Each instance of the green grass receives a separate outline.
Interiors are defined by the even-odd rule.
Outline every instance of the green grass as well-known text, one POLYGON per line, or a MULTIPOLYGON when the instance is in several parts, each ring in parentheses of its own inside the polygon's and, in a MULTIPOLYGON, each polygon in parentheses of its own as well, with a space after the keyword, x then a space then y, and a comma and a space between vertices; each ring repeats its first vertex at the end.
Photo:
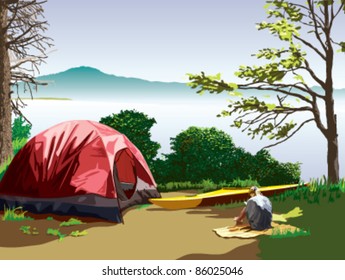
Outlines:
POLYGON ((30 226, 21 226, 20 229, 24 234, 31 234, 30 228, 32 227, 30 226))
POLYGON ((17 139, 13 140, 12 144, 13 146, 13 152, 15 156, 19 150, 27 143, 28 139, 27 138, 23 138, 21 139, 17 139))
MULTIPOLYGON (((85 230, 81 231, 77 230, 73 231, 69 234, 62 234, 60 231, 60 229, 56 229, 48 228, 47 230, 47 234, 50 235, 56 236, 60 239, 58 240, 61 241, 68 235, 74 237, 78 237, 85 236, 89 233, 85 230)), ((85 223, 76 218, 71 218, 67 221, 65 221, 59 224, 60 227, 69 227, 71 226, 84 224, 85 223)), ((49 218, 48 216, 47 220, 49 218)))
POLYGON ((153 204, 141 204, 143 205, 139 205, 135 208, 138 210, 141 210, 147 208, 153 204))
POLYGON ((268 236, 271 238, 279 239, 286 238, 291 238, 301 236, 310 236, 311 234, 310 230, 304 231, 306 230, 299 229, 293 230, 295 231, 289 230, 280 230, 279 228, 277 229, 273 229, 272 235, 268 236))
POLYGON ((186 182, 171 182, 164 184, 158 184, 158 191, 163 192, 168 192, 188 190, 197 190, 201 193, 210 192, 208 191, 213 191, 224 188, 248 188, 254 185, 256 186, 260 186, 256 180, 248 179, 244 180, 237 179, 231 182, 223 182, 215 183, 211 180, 203 180, 198 183, 193 183, 188 181, 186 182))
POLYGON ((1 165, 0 166, 0 180, 2 179, 12 160, 12 158, 8 158, 6 162, 1 165))
POLYGON ((344 259, 345 245, 343 241, 345 229, 345 220, 342 215, 345 213, 345 195, 342 190, 342 181, 338 184, 333 184, 327 185, 324 180, 317 180, 311 183, 310 189, 303 187, 293 191, 288 191, 281 195, 271 198, 274 212, 280 213, 284 213, 295 207, 300 207, 303 211, 303 216, 288 220, 288 223, 300 229, 310 229, 306 232, 313 233, 306 238, 271 238, 267 236, 263 236, 259 237, 259 246, 261 251, 258 256, 263 259, 293 260, 298 259, 318 260, 323 259, 327 260, 344 259))
POLYGON ((26 226, 24 225, 20 227, 20 232, 21 230, 24 234, 31 235, 38 235, 39 233, 35 227, 33 228, 30 227, 32 226, 26 226))
POLYGON ((200 189, 203 187, 197 184, 192 184, 192 183, 188 181, 186 182, 169 182, 165 184, 158 184, 157 188, 159 192, 170 192, 182 190, 191 190, 200 189))
POLYGON ((59 238, 59 241, 62 241, 66 236, 66 234, 62 234, 59 229, 56 229, 48 228, 46 233, 49 235, 55 236, 59 238))
POLYGON ((71 226, 85 224, 80 220, 75 218, 71 218, 67 221, 63 221, 65 222, 60 223, 60 227, 67 227, 71 226))
POLYGON ((22 207, 10 208, 6 208, 5 206, 4 210, 4 214, 2 220, 5 221, 18 221, 29 220, 33 220, 33 218, 26 216, 27 211, 23 211, 23 209, 22 207))
POLYGON ((70 236, 74 237, 78 237, 85 236, 89 233, 85 230, 81 231, 77 230, 78 231, 74 231, 70 233, 70 236))

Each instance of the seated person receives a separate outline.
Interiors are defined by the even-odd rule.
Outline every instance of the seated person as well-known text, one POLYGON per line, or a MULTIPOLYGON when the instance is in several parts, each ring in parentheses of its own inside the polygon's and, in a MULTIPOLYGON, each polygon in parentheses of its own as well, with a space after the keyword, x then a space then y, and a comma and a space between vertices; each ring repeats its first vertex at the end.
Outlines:
POLYGON ((236 226, 242 224, 245 217, 246 217, 252 230, 263 230, 271 228, 272 214, 272 205, 270 201, 267 197, 263 196, 259 189, 255 185, 249 189, 249 194, 251 198, 246 202, 245 201, 246 206, 241 212, 239 216, 234 218, 236 222, 236 226))

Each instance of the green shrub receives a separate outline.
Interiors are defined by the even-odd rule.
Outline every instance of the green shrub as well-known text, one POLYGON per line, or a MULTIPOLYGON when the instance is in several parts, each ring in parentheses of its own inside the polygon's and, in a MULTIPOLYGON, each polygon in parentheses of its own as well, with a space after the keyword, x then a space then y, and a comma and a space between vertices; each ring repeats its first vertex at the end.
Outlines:
POLYGON ((31 130, 32 126, 26 122, 26 121, 22 116, 18 116, 20 117, 15 118, 12 125, 12 141, 20 139, 28 139, 30 138, 31 130))
POLYGON ((253 186, 261 187, 260 186, 260 185, 256 180, 252 180, 250 177, 250 179, 240 180, 241 179, 236 179, 228 185, 230 186, 228 187, 243 188, 249 188, 253 186))
POLYGON ((205 128, 191 127, 176 136, 175 138, 171 138, 171 148, 172 152, 154 160, 151 166, 151 170, 156 180, 160 184, 166 184, 167 182, 188 181, 194 184, 204 180, 210 180, 218 186, 210 185, 206 186, 207 190, 217 189, 222 182, 232 182, 237 179, 242 180, 251 178, 262 186, 296 183, 300 181, 300 163, 281 163, 272 157, 267 150, 262 150, 254 155, 247 152, 242 148, 236 147, 233 142, 231 136, 222 131, 215 128, 205 128))
POLYGON ((184 190, 189 190, 202 189, 202 186, 199 184, 194 184, 189 181, 185 181, 187 182, 169 182, 165 184, 158 184, 157 188, 159 192, 170 192, 184 190))
POLYGON ((120 113, 107 116, 100 119, 100 123, 104 124, 111 127, 116 130, 126 135, 137 148, 141 151, 147 162, 150 167, 153 159, 157 156, 160 144, 151 140, 151 133, 150 131, 152 127, 156 122, 156 120, 147 116, 147 115, 141 112, 134 110, 121 110, 120 113))
POLYGON ((260 150, 252 158, 246 159, 250 161, 245 164, 245 165, 251 177, 259 182, 261 186, 279 185, 284 184, 289 184, 298 183, 300 180, 301 171, 300 170, 300 163, 281 163, 272 157, 267 150, 260 150))

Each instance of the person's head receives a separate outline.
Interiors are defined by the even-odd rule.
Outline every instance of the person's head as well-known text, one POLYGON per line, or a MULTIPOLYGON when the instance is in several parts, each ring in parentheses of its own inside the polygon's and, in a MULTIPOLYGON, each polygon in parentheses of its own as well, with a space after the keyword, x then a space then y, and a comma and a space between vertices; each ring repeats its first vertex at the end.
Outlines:
POLYGON ((249 195, 252 197, 257 195, 261 195, 261 193, 259 189, 257 188, 259 187, 253 186, 249 189, 249 195))

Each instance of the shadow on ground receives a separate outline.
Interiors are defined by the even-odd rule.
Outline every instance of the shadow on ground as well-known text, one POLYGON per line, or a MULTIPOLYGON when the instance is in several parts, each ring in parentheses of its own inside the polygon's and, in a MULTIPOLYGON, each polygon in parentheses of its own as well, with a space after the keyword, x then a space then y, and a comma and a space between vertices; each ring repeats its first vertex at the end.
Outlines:
POLYGON ((151 208, 146 210, 148 211, 157 212, 182 211, 186 211, 187 214, 194 215, 205 215, 206 218, 225 219, 227 218, 232 219, 238 215, 241 209, 242 208, 237 208, 221 209, 214 207, 200 207, 192 209, 172 210, 161 208, 151 208))
POLYGON ((257 255, 260 251, 258 248, 257 242, 253 242, 253 243, 246 245, 241 246, 234 249, 224 254, 219 255, 207 254, 192 254, 186 255, 178 259, 179 260, 248 260, 259 259, 258 257, 254 258, 252 257, 257 255))
POLYGON ((47 232, 48 228, 56 230, 57 228, 63 234, 69 235, 72 231, 79 231, 81 232, 88 229, 96 227, 107 227, 117 225, 115 224, 106 222, 102 220, 79 217, 83 224, 65 227, 59 225, 63 221, 68 221, 70 217, 66 216, 49 215, 52 218, 47 219, 48 215, 39 215, 29 214, 27 215, 35 219, 34 220, 14 221, 2 221, 2 215, 0 215, 0 231, 1 235, 0 242, 0 247, 21 247, 38 245, 57 240, 58 236, 48 235, 47 232), (24 227, 28 228, 28 232, 26 234, 20 229, 24 227))

